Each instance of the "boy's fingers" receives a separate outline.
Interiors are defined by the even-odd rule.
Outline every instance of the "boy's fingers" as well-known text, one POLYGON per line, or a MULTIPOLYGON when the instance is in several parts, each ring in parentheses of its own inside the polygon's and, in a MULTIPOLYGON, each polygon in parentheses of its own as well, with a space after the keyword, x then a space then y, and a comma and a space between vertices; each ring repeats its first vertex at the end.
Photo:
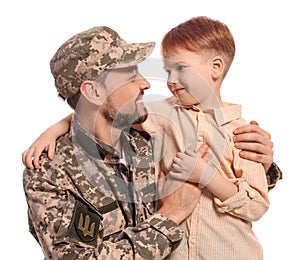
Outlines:
POLYGON ((208 151, 208 147, 209 148, 207 144, 204 143, 200 146, 199 151, 199 157, 203 158, 208 151))
POLYGON ((204 161, 208 162, 210 158, 210 153, 206 152, 203 157, 202 157, 204 161))
POLYGON ((26 150, 22 155, 22 161, 24 165, 32 170, 34 169, 34 166, 32 160, 33 155, 34 151, 34 148, 30 148, 26 150))
POLYGON ((194 156, 196 153, 197 149, 197 145, 195 144, 190 145, 185 151, 185 155, 186 154, 190 156, 194 156))
POLYGON ((48 156, 50 160, 53 160, 54 156, 55 148, 55 143, 51 143, 49 146, 48 152, 48 156))
POLYGON ((179 164, 181 161, 182 160, 178 157, 175 157, 173 160, 173 161, 175 164, 179 164))

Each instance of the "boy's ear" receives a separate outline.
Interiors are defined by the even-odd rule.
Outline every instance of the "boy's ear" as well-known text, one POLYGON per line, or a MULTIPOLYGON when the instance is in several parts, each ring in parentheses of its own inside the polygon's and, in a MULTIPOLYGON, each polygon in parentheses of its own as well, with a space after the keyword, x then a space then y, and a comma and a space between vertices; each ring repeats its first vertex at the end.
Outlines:
POLYGON ((101 105, 102 101, 102 99, 100 93, 99 94, 100 90, 99 85, 92 81, 83 81, 80 87, 81 96, 82 95, 90 102, 96 105, 101 105))
POLYGON ((219 77, 223 77, 224 71, 224 60, 219 56, 215 56, 212 60, 212 75, 213 79, 216 79, 214 80, 221 78, 219 77))

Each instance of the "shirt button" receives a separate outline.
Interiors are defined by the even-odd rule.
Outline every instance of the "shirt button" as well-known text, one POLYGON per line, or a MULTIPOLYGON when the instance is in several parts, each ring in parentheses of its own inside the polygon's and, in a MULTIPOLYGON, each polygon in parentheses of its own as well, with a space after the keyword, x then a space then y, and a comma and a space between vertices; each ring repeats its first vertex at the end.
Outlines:
POLYGON ((197 243, 196 242, 196 239, 190 239, 190 243, 193 244, 197 243))

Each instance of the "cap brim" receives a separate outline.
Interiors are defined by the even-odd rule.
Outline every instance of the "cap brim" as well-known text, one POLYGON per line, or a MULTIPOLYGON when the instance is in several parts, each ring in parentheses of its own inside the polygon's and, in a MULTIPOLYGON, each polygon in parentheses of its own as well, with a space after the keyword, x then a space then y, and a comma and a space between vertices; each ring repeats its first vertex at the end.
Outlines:
POLYGON ((113 69, 130 67, 136 65, 140 63, 149 57, 154 49, 156 43, 152 42, 147 42, 149 43, 136 43, 128 44, 121 57, 114 63, 107 67, 109 69, 113 69))

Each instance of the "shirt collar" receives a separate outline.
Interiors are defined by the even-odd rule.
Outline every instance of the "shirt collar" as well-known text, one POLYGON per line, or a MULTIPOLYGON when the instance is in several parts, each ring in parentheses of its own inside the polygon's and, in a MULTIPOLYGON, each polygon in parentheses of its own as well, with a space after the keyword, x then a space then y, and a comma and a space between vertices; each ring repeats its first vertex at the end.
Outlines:
POLYGON ((177 103, 176 102, 175 107, 181 107, 186 109, 190 109, 196 112, 201 112, 213 115, 218 126, 221 126, 226 124, 231 121, 236 119, 241 118, 241 106, 237 104, 229 103, 224 102, 224 106, 219 108, 212 108, 201 110, 203 109, 201 109, 195 105, 187 106, 183 106, 177 103))

